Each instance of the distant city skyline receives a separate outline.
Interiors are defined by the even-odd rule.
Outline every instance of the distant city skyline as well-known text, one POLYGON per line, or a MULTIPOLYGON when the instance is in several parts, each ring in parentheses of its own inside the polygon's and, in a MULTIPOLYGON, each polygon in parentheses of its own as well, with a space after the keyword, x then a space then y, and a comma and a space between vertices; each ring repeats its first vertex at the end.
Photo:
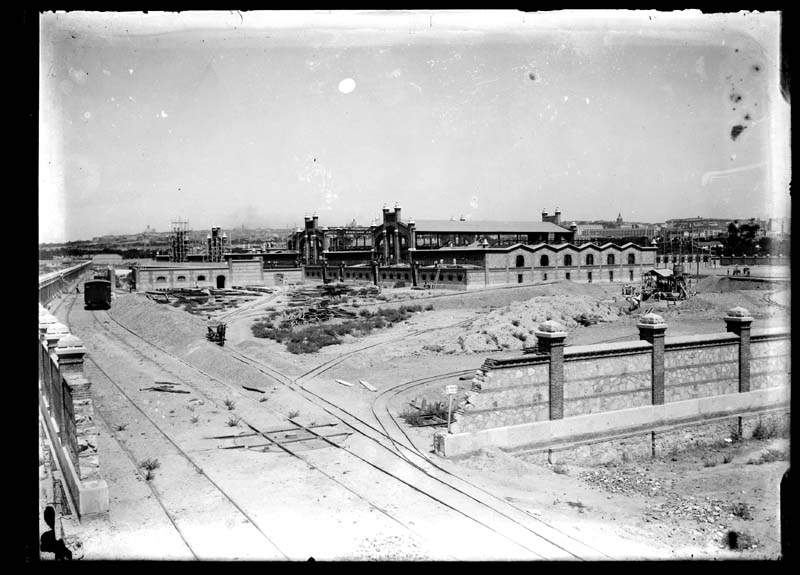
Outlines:
POLYGON ((143 232, 146 226, 168 232, 172 219, 188 219, 192 228, 295 227, 315 211, 326 225, 369 224, 384 205, 402 204, 405 218, 538 221, 543 207, 551 214, 558 205, 566 220, 616 219, 653 223, 684 217, 764 219, 789 215, 789 107, 779 92, 779 17, 778 13, 705 15, 695 12, 609 11, 532 14, 504 11, 473 13, 420 11, 406 12, 113 14, 73 12, 41 15, 39 243, 143 232))

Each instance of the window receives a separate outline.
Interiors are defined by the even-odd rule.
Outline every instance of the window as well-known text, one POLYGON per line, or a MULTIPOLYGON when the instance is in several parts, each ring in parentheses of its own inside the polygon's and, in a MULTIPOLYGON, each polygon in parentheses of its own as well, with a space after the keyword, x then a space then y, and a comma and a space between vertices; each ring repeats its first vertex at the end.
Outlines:
POLYGON ((566 254, 564 257, 564 266, 572 266, 572 257, 570 254, 566 254))
POLYGON ((453 281, 453 276, 452 274, 448 274, 447 278, 449 282, 450 281, 453 281))
POLYGON ((594 265, 594 258, 593 254, 588 254, 586 257, 586 265, 590 266, 594 265))
POLYGON ((614 273, 613 271, 609 271, 609 281, 612 282, 614 281, 614 273))
POLYGON ((456 278, 457 276, 457 281, 462 281, 462 275, 457 275, 456 278))
POLYGON ((591 271, 586 273, 589 275, 587 275, 588 279, 588 283, 592 283, 592 273, 591 271))
POLYGON ((386 274, 384 273, 381 274, 382 279, 386 280, 384 279, 386 279, 386 274))
POLYGON ((544 267, 549 266, 549 257, 546 255, 542 255, 540 259, 540 266, 544 267))
POLYGON ((165 283, 166 281, 166 277, 164 276, 158 276, 156 280, 157 283, 165 283))
POLYGON ((363 272, 359 272, 358 274, 358 278, 362 278, 363 276, 363 272))
POLYGON ((205 275, 198 275, 197 280, 198 281, 205 281, 206 279, 205 275))
POLYGON ((629 270, 629 280, 632 281, 634 280, 634 274, 633 270, 629 270))
POLYGON ((548 278, 547 273, 544 273, 543 276, 543 281, 547 281, 548 278))
POLYGON ((518 283, 523 283, 523 274, 518 274, 518 283))
POLYGON ((525 263, 523 255, 520 255, 516 256, 516 267, 524 267, 525 263))
POLYGON ((565 279, 569 281, 571 278, 571 274, 570 272, 566 272, 565 275, 565 279))
POLYGON ((389 279, 394 279, 394 274, 392 273, 389 274, 389 279))
POLYGON ((614 254, 609 254, 607 257, 607 265, 615 265, 615 258, 614 254))
POLYGON ((349 278, 351 277, 351 273, 350 272, 346 272, 346 277, 349 278))
POLYGON ((635 254, 631 253, 629 253, 627 257, 627 261, 628 265, 634 265, 635 263, 635 254))
POLYGON ((426 273, 425 275, 424 273, 420 275, 420 277, 422 281, 426 281, 427 279, 426 273))
POLYGON ((408 273, 404 273, 404 278, 405 280, 409 280, 409 275, 408 273))
POLYGON ((186 276, 182 275, 180 275, 177 277, 177 281, 180 282, 185 282, 186 280, 186 276))

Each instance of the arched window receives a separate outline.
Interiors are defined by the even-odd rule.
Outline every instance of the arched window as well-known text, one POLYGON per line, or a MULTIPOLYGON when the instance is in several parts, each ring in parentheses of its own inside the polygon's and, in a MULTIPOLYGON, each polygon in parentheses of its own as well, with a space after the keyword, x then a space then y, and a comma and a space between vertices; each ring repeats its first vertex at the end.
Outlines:
POLYGON ((525 263, 523 255, 520 255, 516 256, 516 267, 524 267, 525 263))
POLYGON ((197 280, 198 281, 205 281, 206 279, 205 275, 198 275, 197 280))
POLYGON ((635 254, 631 253, 629 253, 627 257, 627 263, 630 265, 634 265, 635 263, 635 254))
POLYGON ((594 265, 594 255, 592 254, 588 254, 586 257, 586 265, 590 265, 588 266, 594 265))
POLYGON ((564 257, 564 266, 572 266, 572 257, 570 254, 566 254, 564 257))
POLYGON ((607 265, 614 265, 615 263, 615 258, 614 254, 608 254, 607 259, 607 265))
POLYGON ((156 282, 159 283, 166 283, 166 281, 167 281, 165 276, 159 276, 156 278, 156 282))
POLYGON ((544 267, 549 266, 549 257, 546 255, 542 255, 540 258, 540 266, 544 267))
POLYGON ((177 277, 177 281, 180 282, 185 282, 186 280, 186 276, 181 275, 177 277))

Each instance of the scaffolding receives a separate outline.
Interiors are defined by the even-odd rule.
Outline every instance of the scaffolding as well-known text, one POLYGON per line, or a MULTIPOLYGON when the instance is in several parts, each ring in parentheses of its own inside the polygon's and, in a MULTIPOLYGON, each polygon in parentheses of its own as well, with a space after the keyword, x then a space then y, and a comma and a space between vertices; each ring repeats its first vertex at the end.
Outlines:
POLYGON ((190 239, 188 227, 188 221, 176 220, 172 222, 172 231, 170 237, 170 261, 175 262, 184 262, 188 261, 188 255, 190 252, 190 239))

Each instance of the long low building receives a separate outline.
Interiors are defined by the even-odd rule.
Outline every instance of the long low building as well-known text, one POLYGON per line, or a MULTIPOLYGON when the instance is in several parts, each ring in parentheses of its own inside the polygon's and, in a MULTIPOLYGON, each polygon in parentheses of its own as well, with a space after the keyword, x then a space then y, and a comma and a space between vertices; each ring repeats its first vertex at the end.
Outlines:
POLYGON ((514 245, 505 247, 465 248, 452 247, 413 252, 413 263, 382 266, 377 263, 346 265, 343 261, 336 265, 323 264, 303 266, 305 281, 342 281, 346 283, 370 283, 387 287, 409 285, 451 289, 467 289, 506 284, 521 284, 554 280, 563 280, 581 282, 640 282, 644 273, 656 265, 656 248, 639 246, 631 243, 621 246, 609 243, 603 244, 558 244, 514 245))
POLYGON ((150 264, 134 264, 132 268, 134 289, 139 292, 175 288, 223 288, 253 286, 271 287, 300 282, 302 278, 302 271, 298 268, 285 268, 265 269, 265 264, 261 257, 238 259, 231 258, 226 262, 158 262, 150 264))

